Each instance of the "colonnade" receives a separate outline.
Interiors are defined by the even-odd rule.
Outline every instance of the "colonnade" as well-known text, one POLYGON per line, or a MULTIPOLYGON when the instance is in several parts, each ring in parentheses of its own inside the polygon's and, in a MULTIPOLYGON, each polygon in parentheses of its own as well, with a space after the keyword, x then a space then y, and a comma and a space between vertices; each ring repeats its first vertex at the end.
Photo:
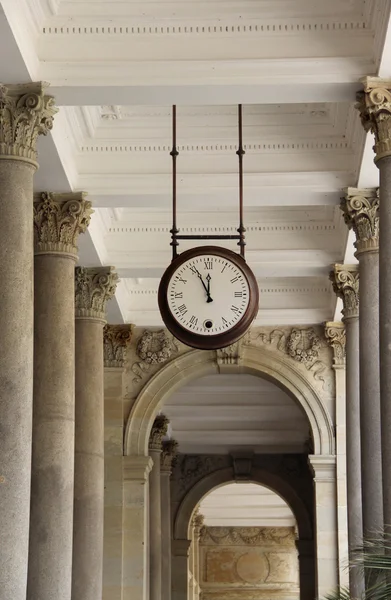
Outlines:
POLYGON ((0 518, 2 525, 0 551, 0 598, 19 600, 100 600, 102 593, 103 526, 103 329, 107 301, 115 294, 117 275, 112 267, 76 268, 78 236, 87 229, 92 211, 91 204, 82 193, 44 193, 33 196, 33 174, 37 167, 36 139, 51 130, 53 117, 57 111, 52 97, 46 95, 43 84, 34 83, 17 86, 0 86, 0 237, 0 275, 2 283, 0 295, 0 428, 0 518))
MULTIPOLYGON (((391 275, 390 271, 391 245, 391 80, 369 77, 363 81, 364 89, 357 94, 357 106, 365 130, 373 133, 375 137, 375 160, 380 172, 380 188, 370 189, 347 188, 341 206, 346 224, 355 234, 355 243, 358 265, 335 264, 330 276, 336 293, 343 301, 343 318, 346 328, 346 424, 347 492, 349 548, 351 553, 362 541, 363 537, 375 536, 391 525, 391 439, 389 433, 391 429, 391 275)), ((361 572, 353 569, 350 574, 351 597, 360 597, 365 586, 361 572)))

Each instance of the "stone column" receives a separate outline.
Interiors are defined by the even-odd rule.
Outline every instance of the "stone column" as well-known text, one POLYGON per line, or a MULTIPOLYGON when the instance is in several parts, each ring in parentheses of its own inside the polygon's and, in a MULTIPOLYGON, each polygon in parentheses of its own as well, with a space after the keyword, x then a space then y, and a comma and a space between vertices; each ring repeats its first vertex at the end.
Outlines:
POLYGON ((195 546, 194 537, 194 526, 195 528, 194 518, 194 514, 189 525, 189 531, 190 543, 188 559, 188 600, 195 600, 195 587, 194 564, 194 544, 195 546))
POLYGON ((177 454, 178 444, 175 440, 164 441, 162 449, 160 466, 161 482, 161 531, 162 553, 162 585, 161 596, 162 600, 171 600, 171 541, 172 537, 171 516, 171 504, 170 479, 173 463, 177 454))
POLYGON ((149 443, 149 453, 153 463, 152 469, 149 478, 149 534, 150 551, 149 555, 150 559, 150 600, 161 600, 162 584, 162 542, 161 519, 161 485, 160 466, 163 437, 167 434, 168 420, 164 415, 158 415, 155 420, 151 431, 149 443))
POLYGON ((363 534, 367 536, 380 531, 383 527, 382 468, 381 442, 380 402, 379 341, 379 309, 378 305, 379 281, 379 200, 377 190, 348 188, 341 205, 346 223, 356 234, 356 255, 359 261, 360 283, 359 351, 360 359, 360 411, 363 523, 363 534))
POLYGON ((117 280, 117 276, 112 267, 89 268, 77 267, 75 271, 75 314, 76 318, 75 353, 75 469, 72 592, 72 600, 102 600, 103 540, 104 482, 104 418, 103 395, 103 326, 105 322, 106 301, 114 295, 117 280))
POLYGON ((338 559, 337 548, 338 544, 337 531, 336 486, 336 471, 335 456, 309 455, 309 462, 314 473, 316 540, 316 560, 317 598, 323 598, 338 587, 338 559))
POLYGON ((123 411, 124 383, 123 379, 125 369, 127 345, 131 342, 132 332, 132 325, 123 324, 121 325, 106 325, 103 330, 104 342, 104 426, 105 430, 104 451, 105 474, 104 491, 104 537, 103 560, 103 600, 122 600, 123 558, 123 490, 124 486, 122 469, 123 461, 124 419, 123 411))
POLYGON ((34 198, 34 237, 35 247, 34 284, 34 373, 31 508, 27 598, 45 600, 71 600, 74 474, 75 350, 74 287, 74 268, 77 257, 77 236, 86 230, 90 220, 91 204, 85 200, 82 193, 68 194, 56 194, 44 193, 34 198))
POLYGON ((303 538, 296 541, 296 546, 298 553, 299 570, 300 592, 300 600, 313 600, 317 597, 315 592, 316 586, 315 581, 316 569, 314 551, 314 539, 303 539, 303 538))
POLYGON ((148 585, 147 555, 148 551, 148 478, 152 465, 152 458, 145 456, 123 456, 123 525, 123 562, 122 571, 123 575, 122 600, 146 600, 148 585))
POLYGON ((384 525, 391 527, 391 376, 391 223, 391 80, 374 77, 367 77, 364 81, 364 92, 360 92, 357 96, 357 107, 360 111, 362 123, 366 131, 372 131, 375 137, 375 161, 379 169, 380 179, 380 202, 379 213, 374 210, 366 227, 369 231, 380 226, 381 233, 379 243, 380 260, 379 295, 380 338, 380 368, 382 451, 382 473, 377 473, 379 480, 383 482, 383 495, 384 525))
POLYGON ((194 545, 193 552, 193 570, 195 582, 195 599, 198 600, 200 596, 200 590, 201 584, 200 579, 201 575, 200 564, 200 545, 201 531, 204 525, 204 516, 197 511, 194 517, 194 536, 193 541, 194 545))
MULTIPOLYGON (((348 530, 349 554, 362 544, 363 530, 361 467, 360 415, 360 397, 359 346, 359 270, 358 265, 334 265, 334 270, 330 275, 335 293, 343 300, 343 319, 346 329, 346 430, 347 484, 348 530)), ((351 569, 349 573, 350 591, 353 598, 361 598, 364 590, 364 580, 362 574, 356 569, 351 569)))
POLYGON ((335 375, 335 413, 336 435, 336 448, 337 462, 336 466, 337 488, 337 511, 338 533, 338 552, 339 586, 344 587, 349 586, 349 573, 346 567, 348 560, 348 541, 347 490, 346 457, 346 386, 345 355, 346 337, 344 324, 341 322, 327 322, 325 325, 325 336, 333 351, 333 368, 335 375))
POLYGON ((173 540, 172 549, 173 558, 172 565, 172 596, 173 600, 188 600, 187 596, 188 588, 188 561, 190 544, 190 540, 186 539, 173 540))
POLYGON ((0 600, 26 600, 30 498, 33 386, 33 175, 38 166, 37 161, 36 142, 39 135, 46 134, 52 127, 53 116, 57 111, 52 97, 44 95, 45 86, 40 82, 20 85, 0 85, 0 279, 1 283, 0 298, 0 509, 1 534, 0 555, 0 600))

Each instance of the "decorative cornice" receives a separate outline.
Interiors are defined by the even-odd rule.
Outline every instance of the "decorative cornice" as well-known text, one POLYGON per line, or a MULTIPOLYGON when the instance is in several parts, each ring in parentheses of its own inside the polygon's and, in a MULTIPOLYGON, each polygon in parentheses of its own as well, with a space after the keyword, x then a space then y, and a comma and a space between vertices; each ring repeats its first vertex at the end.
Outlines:
POLYGON ((126 349, 131 340, 132 336, 133 326, 130 324, 122 324, 118 325, 105 325, 103 332, 104 350, 104 366, 107 367, 123 368, 125 365, 126 353, 126 349))
MULTIPOLYGON (((332 232, 337 230, 335 223, 303 223, 290 223, 278 224, 272 223, 261 225, 250 225, 246 226, 246 232, 278 233, 311 231, 318 232, 332 232)), ((113 226, 108 229, 108 233, 112 234, 117 233, 122 234, 145 233, 169 233, 171 227, 169 224, 165 225, 149 225, 145 224, 137 225, 130 225, 122 224, 117 226, 113 226)), ((181 227, 181 233, 193 233, 196 231, 199 233, 236 233, 236 227, 227 225, 193 225, 181 227)), ((163 215, 162 219, 164 222, 165 218, 163 215)))
POLYGON ((113 267, 100 267, 96 268, 76 267, 75 272, 75 315, 76 319, 91 319, 105 322, 106 305, 107 301, 114 296, 116 287, 118 280, 118 276, 113 267))
POLYGON ((333 364, 334 368, 344 368, 345 364, 345 360, 346 332, 344 324, 340 322, 325 322, 325 335, 326 339, 333 350, 334 356, 333 360, 333 364))
POLYGON ((361 120, 365 131, 371 131, 375 137, 375 144, 373 148, 375 152, 375 163, 383 158, 391 155, 391 79, 384 79, 377 77, 367 77, 362 80, 364 91, 358 92, 356 96, 356 107, 359 111, 361 120))
POLYGON ((359 314, 359 265, 349 265, 335 264, 333 269, 330 273, 330 279, 332 283, 335 294, 343 300, 343 308, 342 312, 344 316, 343 321, 352 318, 357 318, 359 314))
POLYGON ((357 248, 357 256, 365 252, 377 252, 379 248, 379 190, 376 188, 367 189, 347 188, 345 191, 345 197, 341 199, 340 207, 343 213, 345 222, 349 228, 354 230, 356 237, 355 247, 357 248))
POLYGON ((57 254, 66 255, 76 260, 78 250, 77 245, 78 235, 85 232, 89 224, 92 212, 91 203, 85 199, 86 194, 82 192, 61 194, 46 192, 34 196, 33 212, 34 216, 34 234, 35 254, 57 254))
POLYGON ((149 441, 149 450, 162 452, 162 446, 163 438, 167 433, 168 426, 169 422, 168 418, 164 415, 158 415, 155 419, 151 431, 149 441))
POLYGON ((145 484, 147 480, 149 474, 152 468, 153 464, 152 458, 148 456, 134 455, 129 456, 124 456, 122 460, 123 460, 123 475, 124 481, 141 482, 139 483, 145 484))
POLYGON ((256 546, 260 545, 267 546, 286 546, 295 547, 295 532, 293 527, 216 527, 205 527, 202 529, 201 542, 204 545, 245 546, 256 546))
POLYGON ((58 110, 55 106, 53 97, 44 95, 45 85, 40 82, 18 85, 6 85, 0 84, 0 158, 12 158, 26 161, 37 166, 37 156, 36 143, 39 135, 46 135, 52 129, 54 116, 58 110))
POLYGON ((161 463, 161 472, 171 473, 175 462, 178 451, 178 442, 173 439, 162 442, 161 463))

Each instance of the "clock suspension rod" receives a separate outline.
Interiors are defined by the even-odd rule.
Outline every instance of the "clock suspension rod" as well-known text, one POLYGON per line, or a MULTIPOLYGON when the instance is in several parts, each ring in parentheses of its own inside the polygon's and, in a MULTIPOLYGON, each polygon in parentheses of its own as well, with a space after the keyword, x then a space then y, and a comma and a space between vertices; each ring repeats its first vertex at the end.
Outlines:
POLYGON ((177 203, 176 172, 177 158, 179 154, 177 149, 176 130, 176 105, 173 105, 172 110, 172 149, 170 153, 172 160, 172 210, 173 214, 172 229, 170 230, 171 236, 172 256, 173 261, 177 256, 178 239, 177 235, 179 231, 177 227, 177 203))
POLYGON ((239 226, 238 230, 239 236, 239 240, 238 244, 240 248, 240 253, 243 258, 245 258, 245 246, 246 244, 244 235, 246 230, 244 226, 243 219, 243 157, 245 153, 243 146, 243 132, 242 109, 242 104, 238 104, 238 125, 239 141, 239 145, 238 149, 236 153, 239 159, 239 226))

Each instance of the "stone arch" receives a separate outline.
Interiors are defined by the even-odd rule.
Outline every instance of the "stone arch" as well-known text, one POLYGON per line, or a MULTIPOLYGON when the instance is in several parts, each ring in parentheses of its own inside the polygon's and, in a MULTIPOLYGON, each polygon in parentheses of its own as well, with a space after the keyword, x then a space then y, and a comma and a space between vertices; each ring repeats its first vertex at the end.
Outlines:
MULTIPOLYGON (((192 514, 199 503, 208 493, 224 484, 231 483, 235 481, 234 473, 232 468, 225 468, 213 472, 207 475, 193 485, 188 491, 180 504, 175 515, 174 520, 173 535, 174 539, 187 539, 188 535, 188 527, 192 514)), ((290 507, 296 519, 300 539, 313 539, 313 533, 312 519, 307 507, 291 485, 278 475, 259 468, 252 468, 251 472, 251 476, 247 483, 256 483, 267 487, 279 495, 290 507)))
MULTIPOLYGON (((224 372, 251 374, 268 379, 288 393, 303 409, 307 417, 311 430, 314 447, 314 454, 333 455, 335 450, 333 428, 330 416, 317 391, 292 361, 261 348, 250 346, 243 346, 240 364, 224 365, 224 372)), ((222 372, 217 360, 217 354, 213 351, 203 351, 193 350, 182 355, 162 367, 146 384, 136 399, 127 422, 125 437, 125 455, 147 455, 149 435, 154 418, 168 397, 176 390, 194 379, 210 374, 222 372)))

